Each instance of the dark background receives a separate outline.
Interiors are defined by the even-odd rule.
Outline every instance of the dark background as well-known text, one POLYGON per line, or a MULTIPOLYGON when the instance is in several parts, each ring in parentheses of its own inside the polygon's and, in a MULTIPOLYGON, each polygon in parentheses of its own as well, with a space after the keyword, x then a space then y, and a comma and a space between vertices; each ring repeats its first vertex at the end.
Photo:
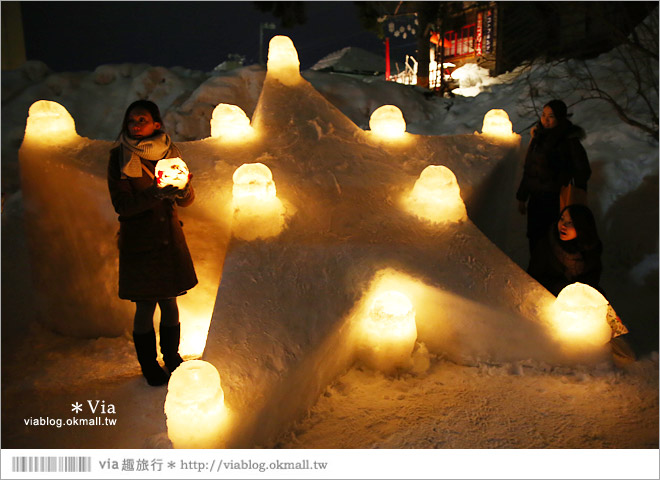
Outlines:
POLYGON ((348 46, 360 47, 384 57, 384 44, 375 34, 364 30, 359 23, 357 7, 352 1, 326 2, 305 2, 306 24, 284 29, 281 21, 272 14, 260 11, 252 1, 180 2, 154 1, 84 2, 20 2, 27 60, 40 60, 56 71, 71 71, 94 70, 98 65, 122 63, 145 63, 155 66, 171 67, 179 66, 208 72, 225 60, 230 53, 244 56, 246 66, 259 61, 259 26, 261 22, 273 22, 277 27, 273 30, 264 30, 263 55, 267 58, 268 42, 273 35, 287 35, 292 39, 298 51, 302 70, 307 69, 328 54, 348 46))

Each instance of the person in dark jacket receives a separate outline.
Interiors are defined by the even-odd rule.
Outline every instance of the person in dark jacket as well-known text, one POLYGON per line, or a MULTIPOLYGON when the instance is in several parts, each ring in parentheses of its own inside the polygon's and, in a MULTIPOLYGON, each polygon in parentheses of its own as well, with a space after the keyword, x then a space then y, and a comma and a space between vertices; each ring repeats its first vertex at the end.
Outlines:
POLYGON ((594 216, 588 207, 578 204, 566 206, 561 213, 559 221, 548 229, 545 236, 538 241, 531 256, 528 273, 556 297, 565 286, 577 282, 586 284, 596 289, 601 290, 599 283, 602 270, 601 256, 603 247, 598 235, 594 216))
POLYGON ((197 284, 197 277, 175 206, 189 206, 194 200, 195 194, 190 179, 183 190, 173 186, 159 187, 154 177, 155 166, 159 159, 181 157, 179 150, 163 130, 163 122, 157 105, 150 101, 138 100, 130 105, 125 113, 117 146, 110 151, 107 179, 110 196, 120 224, 118 240, 119 256, 119 298, 133 301, 136 306, 133 330, 133 337, 138 360, 147 382, 154 386, 166 384, 170 373, 183 362, 178 352, 180 340, 179 312, 176 298, 197 284), (169 373, 164 370, 157 361, 156 339, 153 320, 156 305, 160 307, 161 317, 159 330, 161 352, 169 373))
POLYGON ((526 154, 523 176, 516 194, 520 213, 527 216, 527 234, 531 254, 538 240, 546 235, 548 229, 558 218, 560 206, 559 198, 561 187, 573 182, 575 186, 586 191, 591 172, 587 154, 580 142, 585 136, 584 130, 568 120, 567 107, 562 100, 553 100, 544 105, 540 123, 531 129, 532 138, 526 154))
MULTIPOLYGON (((583 205, 575 204, 565 207, 562 211, 559 221, 548 230, 547 235, 538 241, 531 256, 528 273, 554 295, 558 296, 562 289, 571 284, 577 282, 591 286, 606 296, 600 284, 602 269, 601 259, 603 248, 597 232, 594 216, 589 208, 583 205)), ((616 365, 621 366, 636 360, 636 352, 623 338, 629 331, 612 307, 608 303, 607 321, 613 331, 610 344, 616 365)))

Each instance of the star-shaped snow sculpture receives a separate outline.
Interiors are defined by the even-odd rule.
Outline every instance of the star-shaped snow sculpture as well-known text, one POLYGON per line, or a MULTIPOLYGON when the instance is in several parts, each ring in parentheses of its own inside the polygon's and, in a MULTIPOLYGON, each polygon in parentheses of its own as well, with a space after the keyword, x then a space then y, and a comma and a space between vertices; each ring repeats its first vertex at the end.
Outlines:
MULTIPOLYGON (((228 407, 234 411, 235 422, 227 431, 229 448, 271 444, 283 428, 307 410, 329 382, 356 360, 354 325, 365 309, 365 301, 380 284, 405 289, 416 308, 418 337, 431 351, 464 363, 523 360, 529 357, 561 362, 563 354, 545 330, 544 311, 554 298, 501 252, 469 221, 439 224, 423 220, 402 208, 402 198, 409 193, 423 169, 430 165, 444 165, 454 171, 470 216, 488 210, 484 189, 500 166, 517 160, 510 147, 473 135, 446 137, 405 134, 401 142, 389 142, 359 128, 300 76, 280 78, 269 71, 251 122, 256 135, 244 144, 213 138, 178 144, 194 178, 196 203, 180 212, 200 283, 180 300, 182 331, 181 354, 202 355, 219 370, 228 407), (232 209, 232 174, 243 163, 263 163, 269 167, 285 212, 285 226, 279 235, 249 239, 231 234, 236 216, 232 209), (198 345, 185 344, 195 323, 204 332, 198 345)), ((36 278, 50 311, 74 323, 74 333, 86 334, 126 329, 131 317, 127 303, 116 299, 116 219, 105 188, 105 169, 110 143, 80 138, 54 148, 26 140, 20 150, 31 248, 40 270, 36 278), (61 288, 56 299, 47 289, 55 283, 61 288), (82 278, 79 285, 66 285, 69 278, 82 278), (62 191, 61 180, 73 188, 62 191)))

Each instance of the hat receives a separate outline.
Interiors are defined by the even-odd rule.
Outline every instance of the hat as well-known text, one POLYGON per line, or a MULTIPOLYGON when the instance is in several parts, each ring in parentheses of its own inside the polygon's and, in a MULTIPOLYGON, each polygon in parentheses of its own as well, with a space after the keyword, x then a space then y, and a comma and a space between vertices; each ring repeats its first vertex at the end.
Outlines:
POLYGON ((556 99, 550 101, 545 105, 551 108, 557 120, 563 120, 567 118, 567 107, 565 103, 560 100, 556 99))

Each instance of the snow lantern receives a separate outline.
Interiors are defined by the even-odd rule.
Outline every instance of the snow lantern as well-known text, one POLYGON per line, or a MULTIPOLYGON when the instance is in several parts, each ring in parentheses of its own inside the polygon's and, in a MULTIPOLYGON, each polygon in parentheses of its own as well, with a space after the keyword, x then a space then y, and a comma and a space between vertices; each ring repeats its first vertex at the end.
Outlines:
POLYGON ((44 100, 39 100, 31 105, 29 109, 25 132, 25 138, 32 140, 38 139, 45 142, 51 143, 54 141, 69 141, 77 136, 74 120, 65 107, 56 102, 44 100))
POLYGON ((224 140, 244 140, 250 137, 254 132, 253 128, 250 124, 250 120, 242 109, 235 105, 220 103, 215 108, 212 115, 211 124, 211 136, 221 138, 224 140))
POLYGON ((421 217, 438 223, 443 222, 457 222, 467 219, 466 209, 460 194, 460 189, 456 178, 453 172, 445 166, 439 165, 429 165, 423 170, 415 184, 410 195, 407 200, 407 207, 409 211, 421 217))
POLYGON ((286 223, 286 209, 283 203, 276 195, 276 187, 270 169, 262 163, 252 163, 241 165, 233 174, 232 223, 232 235, 243 240, 251 241, 260 238, 268 238, 280 235, 286 223))
POLYGON ((270 169, 265 165, 261 163, 244 164, 237 168, 233 175, 233 196, 234 200, 246 199, 265 200, 276 197, 276 189, 270 169))
POLYGON ((168 384, 168 390, 164 406, 168 436, 174 448, 196 449, 201 448, 218 448, 224 444, 223 434, 226 429, 227 413, 224 403, 224 396, 218 371, 212 364, 201 360, 192 360, 183 362, 172 374, 168 384))
POLYGON ((556 332, 559 338, 569 343, 588 346, 601 346, 610 341, 612 332, 607 320, 608 301, 600 292, 588 285, 580 283, 574 283, 562 289, 555 301, 553 316, 556 332))
POLYGON ((499 109, 492 109, 485 114, 482 129, 482 134, 504 139, 509 139, 513 137, 512 124, 506 111, 499 109))
POLYGON ((155 167, 155 175, 157 184, 160 188, 171 185, 183 189, 187 185, 189 178, 189 170, 184 161, 180 157, 168 158, 159 160, 155 167))
POLYGON ((291 39, 286 36, 279 35, 273 37, 269 43, 267 66, 267 76, 273 76, 286 85, 292 85, 297 83, 300 79, 300 64, 297 51, 291 39))
POLYGON ((406 124, 402 113, 400 109, 393 105, 383 105, 375 110, 370 117, 369 126, 372 132, 383 138, 389 139, 402 137, 406 130, 406 124))
POLYGON ((388 371, 398 366, 404 366, 409 363, 414 347, 417 336, 414 308, 408 297, 398 291, 388 290, 377 294, 362 323, 362 331, 364 340, 369 345, 365 360, 371 366, 384 371, 388 371))

